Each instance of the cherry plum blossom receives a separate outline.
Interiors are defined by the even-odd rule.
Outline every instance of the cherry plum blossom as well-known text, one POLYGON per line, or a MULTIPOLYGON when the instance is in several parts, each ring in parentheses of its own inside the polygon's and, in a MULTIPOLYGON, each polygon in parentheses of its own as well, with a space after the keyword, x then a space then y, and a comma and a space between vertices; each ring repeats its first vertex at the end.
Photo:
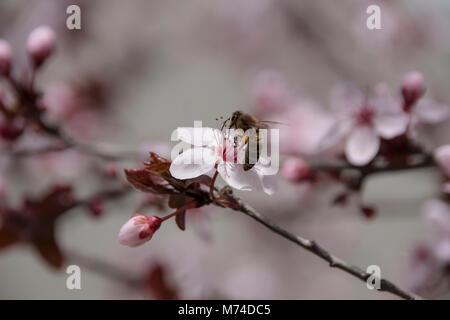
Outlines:
POLYGON ((322 142, 323 147, 327 148, 337 143, 346 138, 345 147, 345 155, 350 163, 357 166, 363 166, 368 164, 375 157, 379 150, 381 139, 391 139, 406 132, 408 121, 408 116, 403 112, 400 102, 395 99, 384 86, 379 86, 373 97, 369 98, 362 90, 355 86, 350 84, 336 86, 332 91, 331 98, 331 104, 335 114, 335 123, 324 138, 322 142))
POLYGON ((261 190, 268 194, 273 194, 274 188, 267 175, 270 169, 269 159, 261 156, 258 161, 251 170, 244 171, 242 164, 244 152, 239 152, 240 146, 235 146, 234 138, 226 137, 224 142, 222 134, 218 129, 206 128, 180 128, 177 130, 179 139, 185 142, 190 143, 195 146, 184 151, 174 159, 170 167, 170 171, 173 177, 180 179, 188 179, 197 177, 204 174, 209 174, 217 168, 217 171, 227 184, 236 189, 249 191, 254 189, 261 190), (197 131, 200 135, 200 140, 196 141, 195 136, 197 131))

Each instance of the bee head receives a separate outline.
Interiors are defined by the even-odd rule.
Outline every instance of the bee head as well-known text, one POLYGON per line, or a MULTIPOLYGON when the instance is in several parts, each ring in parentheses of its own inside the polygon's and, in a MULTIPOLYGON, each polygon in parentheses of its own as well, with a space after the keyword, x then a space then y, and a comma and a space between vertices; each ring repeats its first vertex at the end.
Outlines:
POLYGON ((240 111, 234 111, 230 119, 230 126, 232 126, 236 125, 238 119, 242 116, 242 112, 240 111))

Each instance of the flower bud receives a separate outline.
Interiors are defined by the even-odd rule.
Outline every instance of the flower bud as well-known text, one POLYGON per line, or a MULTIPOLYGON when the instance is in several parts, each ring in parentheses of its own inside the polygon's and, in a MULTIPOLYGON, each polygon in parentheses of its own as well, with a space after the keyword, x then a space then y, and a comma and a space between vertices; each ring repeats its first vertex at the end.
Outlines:
POLYGON ((282 169, 282 173, 283 177, 289 181, 293 182, 310 181, 314 179, 315 173, 302 159, 298 158, 291 158, 284 162, 282 169))
POLYGON ((88 203, 88 208, 90 212, 94 217, 98 217, 101 216, 104 211, 104 200, 100 197, 94 199, 88 203))
POLYGON ((443 145, 436 149, 434 153, 434 157, 436 161, 443 170, 447 176, 448 177, 450 177, 450 145, 443 145))
POLYGON ((410 72, 406 73, 402 82, 401 91, 404 99, 406 110, 404 111, 408 111, 408 109, 412 105, 420 98, 423 96, 426 90, 424 83, 423 75, 419 72, 415 71, 410 72))
POLYGON ((116 164, 114 163, 108 163, 105 169, 105 174, 110 177, 113 178, 118 178, 118 168, 116 164))
POLYGON ((50 56, 53 51, 55 43, 55 36, 54 31, 50 28, 46 26, 40 26, 33 30, 30 34, 28 38, 27 45, 27 49, 28 53, 33 60, 34 66, 37 68, 50 56))
POLYGON ((158 230, 160 226, 162 221, 160 218, 153 216, 149 217, 139 214, 135 214, 124 224, 120 230, 119 235, 119 242, 123 245, 134 247, 141 245, 151 239, 154 233, 158 230))
POLYGON ((4 40, 0 39, 0 76, 8 76, 10 72, 11 68, 12 60, 11 48, 9 44, 9 43, 4 40))
POLYGON ((24 131, 25 127, 25 121, 24 119, 20 117, 13 118, 15 119, 0 122, 0 138, 6 141, 10 142, 15 140, 20 136, 21 136, 24 131))

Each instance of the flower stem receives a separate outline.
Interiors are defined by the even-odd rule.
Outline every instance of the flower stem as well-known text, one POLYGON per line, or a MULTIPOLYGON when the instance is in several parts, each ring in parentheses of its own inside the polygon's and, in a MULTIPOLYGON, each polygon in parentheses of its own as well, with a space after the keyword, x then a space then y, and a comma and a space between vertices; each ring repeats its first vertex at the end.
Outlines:
POLYGON ((161 217, 161 222, 169 219, 176 215, 181 213, 187 210, 188 209, 195 208, 196 204, 196 202, 194 201, 190 201, 183 206, 179 208, 174 212, 162 218, 161 217))
POLYGON ((211 181, 210 188, 210 197, 213 202, 215 202, 216 199, 214 195, 214 187, 216 179, 218 175, 218 171, 216 169, 216 172, 215 172, 211 181))

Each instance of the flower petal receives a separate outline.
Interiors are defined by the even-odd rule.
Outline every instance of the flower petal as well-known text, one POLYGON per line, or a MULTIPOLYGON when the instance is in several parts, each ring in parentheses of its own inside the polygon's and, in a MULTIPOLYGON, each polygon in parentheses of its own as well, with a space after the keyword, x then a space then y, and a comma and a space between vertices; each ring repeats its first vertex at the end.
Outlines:
POLYGON ((261 182, 259 177, 255 170, 251 169, 251 170, 244 171, 243 166, 238 164, 233 164, 228 162, 226 163, 220 163, 217 169, 219 173, 225 182, 233 188, 240 190, 246 191, 255 190, 261 190, 261 182))
POLYGON ((189 179, 194 178, 207 173, 214 168, 216 161, 218 160, 217 155, 212 149, 208 148, 193 148, 185 151, 175 158, 172 163, 170 167, 170 172, 172 176, 178 179, 189 179))
POLYGON ((272 163, 271 159, 261 156, 255 166, 250 170, 254 170, 260 179, 261 188, 265 193, 270 195, 274 194, 276 187, 276 181, 275 176, 279 169, 278 167, 272 167, 272 163))
POLYGON ((422 208, 422 213, 429 225, 436 230, 438 236, 444 236, 450 233, 450 209, 448 205, 440 200, 435 199, 427 201, 422 208))
POLYGON ((402 106, 401 101, 392 95, 387 86, 383 84, 379 84, 376 88, 374 97, 370 99, 369 103, 368 103, 371 108, 375 109, 377 113, 385 113, 396 114, 402 112, 402 106))
POLYGON ((337 85, 332 89, 331 94, 331 105, 334 110, 338 112, 352 113, 359 108, 364 104, 365 96, 359 87, 353 84, 348 83, 344 84, 337 85))
POLYGON ((420 121, 426 123, 431 123, 429 124, 437 123, 441 122, 445 120, 449 117, 450 113, 449 107, 447 105, 441 104, 429 99, 421 99, 417 104, 415 108, 414 113, 418 116, 420 121))
POLYGON ((450 144, 449 144, 438 147, 434 152, 434 157, 439 166, 441 167, 444 172, 447 176, 448 177, 450 177, 450 144))
POLYGON ((332 124, 328 130, 323 136, 320 140, 319 145, 319 150, 327 149, 332 147, 339 143, 343 138, 349 134, 352 128, 354 123, 350 118, 343 119, 337 120, 332 124))
POLYGON ((364 127, 359 127, 354 130, 348 139, 346 143, 345 152, 347 158, 350 163, 354 165, 361 166, 368 164, 376 155, 379 149, 380 143, 379 137, 371 127, 367 126, 362 126, 364 127))
POLYGON ((180 140, 187 143, 198 147, 216 145, 221 142, 221 134, 220 130, 212 128, 206 127, 179 127, 175 132, 175 139, 180 140))
POLYGON ((268 175, 264 176, 260 176, 260 181, 262 190, 267 194, 269 195, 273 195, 275 193, 277 184, 276 185, 276 180, 274 175, 268 175))
POLYGON ((377 114, 374 120, 374 125, 376 130, 379 135, 386 139, 391 139, 402 134, 406 132, 408 124, 409 118, 407 114, 398 112, 400 113, 394 114, 377 114))

